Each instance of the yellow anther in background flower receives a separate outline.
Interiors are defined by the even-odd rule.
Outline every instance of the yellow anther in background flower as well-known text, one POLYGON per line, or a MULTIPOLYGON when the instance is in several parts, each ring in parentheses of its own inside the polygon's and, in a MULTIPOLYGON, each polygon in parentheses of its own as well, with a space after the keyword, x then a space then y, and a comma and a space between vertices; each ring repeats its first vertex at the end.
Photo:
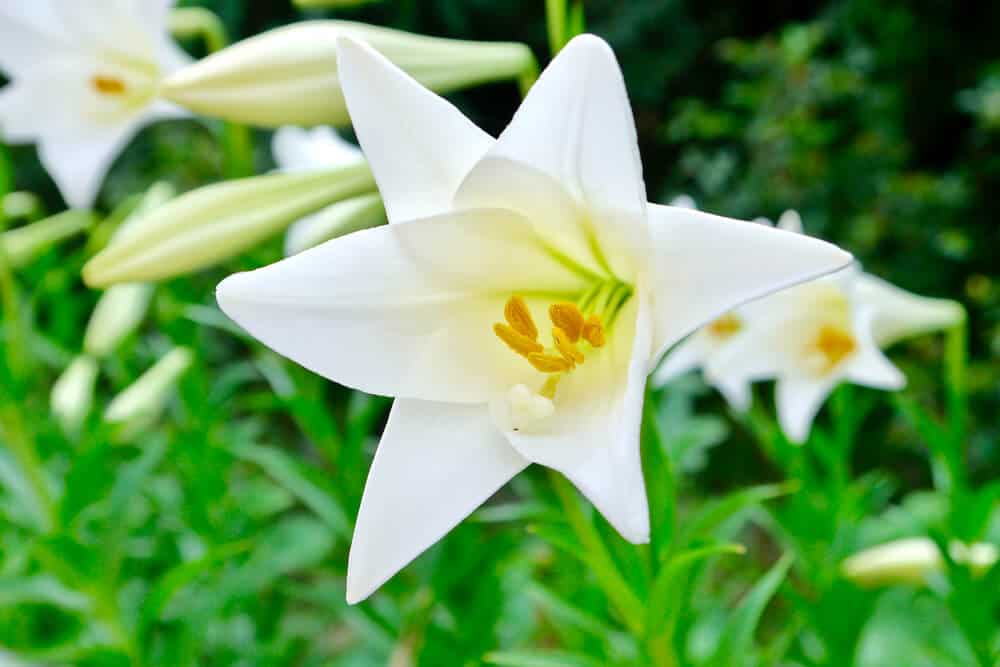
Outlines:
POLYGON ((531 354, 536 353, 541 353, 544 349, 542 345, 515 330, 513 327, 500 323, 495 323, 493 328, 496 335, 514 351, 520 355, 526 357, 531 354))
POLYGON ((96 75, 91 78, 91 83, 94 89, 98 92, 105 95, 121 95, 125 93, 127 88, 126 84, 120 79, 116 77, 101 75, 96 75))
POLYGON ((568 361, 574 365, 584 363, 584 355, 570 339, 567 333, 557 326, 552 328, 552 335, 555 347, 560 354, 568 361))
POLYGON ((606 339, 605 333, 601 319, 598 315, 592 314, 585 322, 582 329, 582 336, 593 348, 599 348, 606 344, 606 339))
POLYGON ((712 321, 706 328, 709 334, 714 338, 721 341, 725 341, 742 330, 743 326, 742 320, 733 313, 728 313, 712 321))
POLYGON ((564 332, 571 343, 578 342, 585 324, 584 317, 580 310, 575 304, 567 302, 552 304, 549 309, 550 318, 553 324, 564 332))
POLYGON ((573 363, 560 356, 539 352, 526 355, 528 360, 538 371, 545 373, 560 373, 568 371, 573 368, 573 363))
POLYGON ((847 331, 838 327, 828 326, 822 326, 812 346, 826 359, 826 370, 831 370, 855 351, 857 345, 852 335, 847 331))
POLYGON ((504 311, 505 318, 510 326, 518 333, 533 340, 537 340, 538 334, 538 330, 534 322, 530 312, 524 299, 518 296, 513 296, 507 301, 504 311))

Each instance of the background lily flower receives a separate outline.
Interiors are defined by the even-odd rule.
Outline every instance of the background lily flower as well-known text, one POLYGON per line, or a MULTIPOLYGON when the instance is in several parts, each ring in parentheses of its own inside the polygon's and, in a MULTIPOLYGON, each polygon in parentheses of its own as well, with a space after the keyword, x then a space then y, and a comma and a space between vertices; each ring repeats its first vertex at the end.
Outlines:
POLYGON ((497 141, 372 49, 348 38, 338 41, 340 75, 356 130, 383 197, 390 224, 341 237, 267 267, 229 277, 218 286, 217 298, 225 313, 270 347, 325 377, 366 392, 397 397, 370 472, 357 520, 348 567, 347 598, 357 603, 441 537, 532 461, 564 473, 628 541, 643 542, 649 538, 648 510, 639 453, 639 429, 646 376, 663 350, 698 326, 750 298, 845 266, 850 256, 825 242, 687 209, 647 204, 633 118, 621 73, 608 44, 590 35, 574 39, 545 70, 497 141))
POLYGON ((40 159, 71 207, 89 208, 112 161, 141 127, 155 120, 182 116, 186 113, 159 98, 160 79, 190 60, 169 38, 166 26, 171 0, 133 0, 125 3, 112 0, 32 0, 28 2, 6 2, 0 5, 0 67, 11 81, 0 93, 0 137, 11 143, 37 143, 40 159))
MULTIPOLYGON (((272 153, 280 169, 284 171, 305 171, 358 164, 365 160, 359 148, 344 139, 332 128, 325 126, 308 129, 286 125, 275 132, 272 142, 272 153)), ((384 223, 386 216, 378 194, 366 194, 336 203, 291 225, 285 233, 285 255, 291 255, 340 235, 384 223)))
POLYGON ((709 376, 728 378, 730 384, 776 378, 776 399, 779 421, 787 437, 794 442, 803 442, 808 436, 814 417, 831 391, 843 381, 888 390, 901 389, 905 383, 905 377, 881 352, 874 332, 875 310, 858 297, 856 287, 860 269, 852 267, 834 275, 774 294, 756 306, 759 310, 751 328, 712 359, 707 369, 709 376))

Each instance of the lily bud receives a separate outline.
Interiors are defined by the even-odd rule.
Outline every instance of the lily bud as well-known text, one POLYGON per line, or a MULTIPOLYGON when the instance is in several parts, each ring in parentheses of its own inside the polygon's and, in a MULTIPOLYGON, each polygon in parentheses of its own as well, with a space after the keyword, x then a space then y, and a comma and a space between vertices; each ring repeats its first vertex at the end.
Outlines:
POLYGON ((72 433, 78 430, 92 407, 94 390, 98 369, 96 360, 84 354, 74 359, 54 384, 50 397, 50 408, 53 415, 65 431, 72 433))
MULTIPOLYGON (((936 543, 927 538, 905 538, 866 549, 846 559, 842 564, 841 569, 845 577, 860 586, 869 587, 902 583, 923 584, 928 575, 942 570, 944 563, 936 543)), ((980 574, 991 568, 998 561, 998 550, 996 546, 986 543, 978 543, 968 546, 956 541, 949 544, 949 555, 957 563, 969 566, 975 574, 980 574)))
POLYGON ((163 280, 208 267, 235 255, 283 229, 294 221, 343 199, 375 191, 375 183, 366 163, 328 170, 304 173, 273 174, 215 184, 189 192, 153 210, 129 225, 125 234, 117 235, 108 246, 86 264, 83 270, 83 279, 90 287, 102 287, 118 283, 163 280))
POLYGON ((95 221, 92 212, 81 210, 69 210, 64 212, 3 233, 0 237, 0 245, 7 260, 13 268, 18 268, 26 264, 39 253, 52 245, 86 229, 95 221))
POLYGON ((86 328, 83 346, 86 353, 99 357, 104 357, 110 354, 118 345, 123 340, 139 326, 147 310, 154 289, 153 285, 146 283, 125 283, 112 286, 103 293, 94 310, 86 328))
POLYGON ((488 43, 430 37, 348 21, 327 20, 303 22, 269 31, 237 43, 175 73, 164 82, 161 92, 166 98, 199 114, 266 127, 286 125, 349 124, 349 116, 340 83, 336 53, 337 38, 345 36, 367 43, 430 89, 442 93, 487 82, 516 78, 534 67, 534 56, 526 45, 515 43, 488 43))
POLYGON ((368 194, 342 201, 297 222, 289 228, 285 238, 285 254, 290 256, 329 240, 346 234, 386 223, 386 214, 381 198, 378 194, 368 194))
POLYGON ((190 366, 194 357, 188 348, 176 347, 166 354, 132 384, 114 398, 105 410, 104 421, 119 426, 119 435, 124 438, 130 437, 147 427, 159 417, 165 407, 171 391, 179 379, 190 366))

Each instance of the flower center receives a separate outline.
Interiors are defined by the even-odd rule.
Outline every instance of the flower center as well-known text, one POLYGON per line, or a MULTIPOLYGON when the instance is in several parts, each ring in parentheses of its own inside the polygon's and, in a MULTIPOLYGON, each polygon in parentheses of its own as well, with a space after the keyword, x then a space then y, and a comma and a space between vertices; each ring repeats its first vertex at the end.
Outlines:
POLYGON ((743 322, 739 317, 732 313, 728 313, 712 321, 706 328, 707 332, 712 338, 718 342, 724 342, 739 333, 743 328, 743 322))
POLYGON ((123 95, 127 92, 128 88, 124 81, 117 77, 109 75, 98 74, 93 76, 90 82, 94 90, 103 95, 115 97, 123 95))
POLYGON ((857 343, 850 331, 843 327, 827 324, 820 326, 814 338, 807 344, 805 352, 805 360, 808 368, 817 374, 824 375, 830 372, 857 350, 857 343))
POLYGON ((631 296, 632 288, 616 280, 600 283, 584 293, 576 302, 562 301, 550 304, 548 310, 551 327, 547 341, 543 338, 523 297, 514 294, 506 303, 504 309, 504 321, 493 323, 494 333, 517 355, 522 358, 545 378, 536 392, 524 384, 514 385, 507 397, 507 404, 515 430, 535 425, 552 415, 555 409, 554 400, 561 379, 587 361, 588 356, 606 345, 610 331, 619 312, 631 296))

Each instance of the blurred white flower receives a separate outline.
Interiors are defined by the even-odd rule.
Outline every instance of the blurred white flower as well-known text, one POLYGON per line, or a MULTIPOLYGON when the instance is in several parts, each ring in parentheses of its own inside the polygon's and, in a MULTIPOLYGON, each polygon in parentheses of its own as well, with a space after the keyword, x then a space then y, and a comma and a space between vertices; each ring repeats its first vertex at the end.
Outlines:
POLYGON ((50 397, 50 408, 53 415, 65 431, 72 433, 78 430, 92 408, 94 389, 98 371, 97 361, 88 355, 80 355, 73 360, 53 385, 50 397))
POLYGON ((829 244, 754 224, 729 220, 687 209, 647 204, 633 118, 621 73, 608 45, 594 36, 580 36, 567 45, 539 78, 506 130, 496 141, 369 47, 346 38, 338 41, 340 76, 356 130, 379 185, 390 224, 345 236, 256 271, 231 276, 218 286, 218 303, 230 317, 276 351, 331 379, 362 391, 397 397, 371 469, 358 517, 348 567, 347 600, 358 602, 442 536, 532 461, 565 473, 627 540, 645 542, 650 532, 639 450, 639 431, 646 376, 663 350, 692 330, 749 298, 843 267, 851 256, 829 244))
POLYGON ((808 436, 814 417, 831 391, 843 381, 888 390, 901 389, 905 383, 905 377, 882 353, 875 338, 873 327, 875 310, 857 297, 856 286, 859 270, 854 266, 837 274, 777 293, 754 305, 755 315, 745 333, 735 339, 708 362, 706 372, 709 377, 726 379, 733 384, 776 378, 776 400, 779 422, 787 437, 794 442, 803 442, 808 436))
MULTIPOLYGON (((929 538, 914 537, 900 539, 863 550, 845 559, 840 567, 843 575, 858 585, 870 587, 902 583, 923 584, 930 574, 942 571, 944 563, 937 544, 929 538)), ((957 563, 969 566, 975 574, 981 574, 995 565, 1000 555, 996 546, 988 543, 976 543, 968 546, 960 542, 954 541, 948 545, 949 556, 957 563)))
MULTIPOLYGON (((309 130, 293 126, 285 126, 275 132, 272 143, 272 153, 280 169, 284 171, 305 171, 364 163, 364 158, 360 149, 344 139, 332 127, 320 126, 309 130)), ((378 194, 367 194, 341 201, 292 224, 285 233, 285 255, 292 255, 330 239, 343 234, 384 223, 386 216, 378 194)))
POLYGON ((155 120, 186 115, 176 107, 159 98, 161 79, 190 60, 170 39, 165 25, 172 0, 8 0, 0 4, 0 67, 11 82, 0 91, 0 137, 10 143, 37 143, 40 158, 70 206, 84 208, 92 205, 103 179, 115 157, 141 127, 155 120))

